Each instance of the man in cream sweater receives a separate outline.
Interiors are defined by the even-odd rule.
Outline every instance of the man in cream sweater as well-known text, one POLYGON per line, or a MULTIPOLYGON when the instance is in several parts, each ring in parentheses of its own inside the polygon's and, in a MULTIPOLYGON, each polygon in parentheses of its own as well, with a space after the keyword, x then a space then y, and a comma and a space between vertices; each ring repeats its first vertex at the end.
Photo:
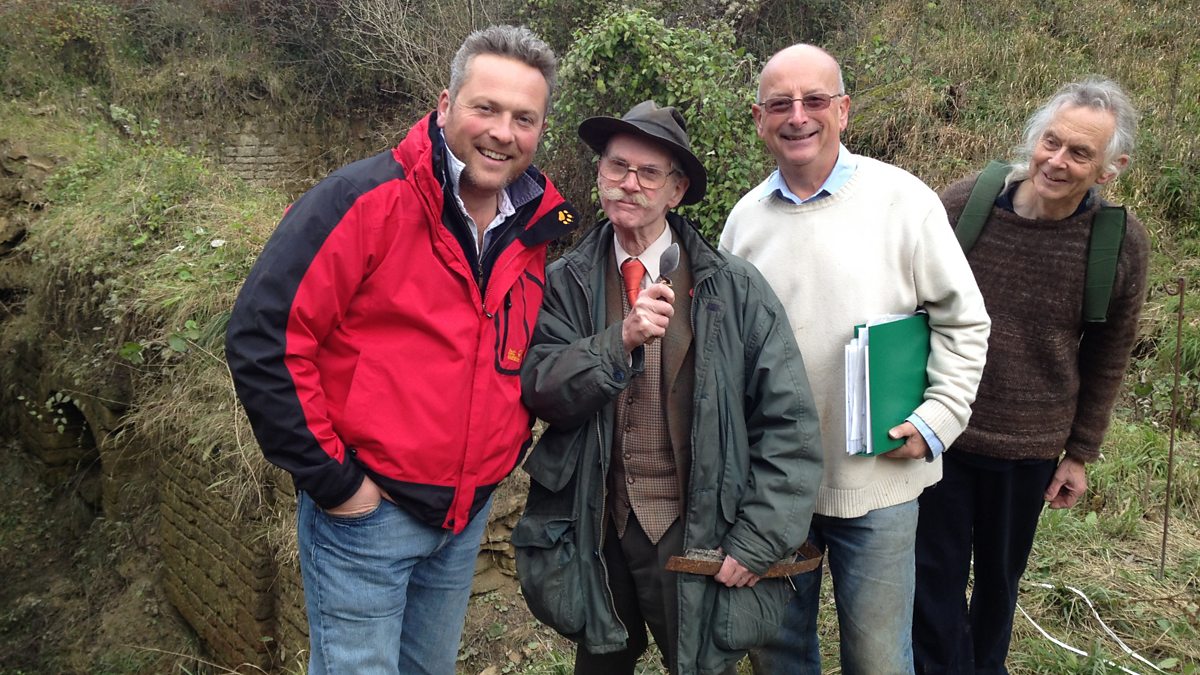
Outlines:
MULTIPOLYGON (((721 248, 748 259, 763 272, 786 308, 805 361, 820 418, 825 463, 809 539, 827 554, 838 613, 843 674, 895 675, 913 671, 911 636, 917 496, 941 477, 940 453, 965 429, 984 363, 990 324, 981 295, 936 194, 915 177, 896 167, 850 152, 839 142, 851 109, 838 64, 829 54, 812 45, 794 45, 774 55, 761 72, 757 103, 751 107, 757 131, 776 160, 779 169, 744 197, 730 214, 721 239, 721 248), (878 457, 849 456, 845 450, 843 349, 857 324, 881 315, 909 313, 920 307, 928 311, 932 342, 924 402, 889 435, 906 440, 902 447, 878 457)), ((752 655, 757 673, 821 673, 816 630, 820 570, 793 578, 796 591, 776 639, 752 655)))

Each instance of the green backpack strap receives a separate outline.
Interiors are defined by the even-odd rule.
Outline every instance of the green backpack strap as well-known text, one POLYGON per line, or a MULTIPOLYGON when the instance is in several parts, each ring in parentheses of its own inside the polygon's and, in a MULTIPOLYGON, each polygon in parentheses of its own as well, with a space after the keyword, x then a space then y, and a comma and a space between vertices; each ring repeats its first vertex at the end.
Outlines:
POLYGON ((1003 188, 1005 179, 1010 169, 1010 165, 993 159, 980 174, 958 219, 955 230, 956 236, 964 253, 970 251, 987 221, 996 200, 1003 188))
POLYGON ((1085 290, 1083 310, 1083 318, 1085 322, 1097 323, 1106 321, 1108 308, 1115 282, 1119 255, 1126 229, 1126 209, 1122 206, 1102 206, 1094 217, 1089 243, 1088 260, 1085 281, 1085 290))
MULTIPOLYGON (((1115 281, 1120 250, 1126 230, 1126 208, 1117 206, 1103 206, 1098 211, 1093 221, 1089 244, 1082 317, 1086 323, 1105 323, 1115 281)), ((1007 163, 993 160, 981 172, 958 219, 955 230, 956 236, 964 253, 970 252, 989 217, 995 201, 1003 189, 1005 180, 1011 168, 1007 163)))

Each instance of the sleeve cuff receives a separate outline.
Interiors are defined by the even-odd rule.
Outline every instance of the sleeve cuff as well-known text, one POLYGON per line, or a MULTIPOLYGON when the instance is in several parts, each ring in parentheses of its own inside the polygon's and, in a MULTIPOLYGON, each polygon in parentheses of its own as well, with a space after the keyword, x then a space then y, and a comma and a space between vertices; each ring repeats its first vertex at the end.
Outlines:
POLYGON ((932 461, 941 455, 944 451, 945 447, 934 431, 930 428, 920 416, 913 412, 906 420, 914 425, 926 442, 931 453, 927 456, 926 461, 932 461))

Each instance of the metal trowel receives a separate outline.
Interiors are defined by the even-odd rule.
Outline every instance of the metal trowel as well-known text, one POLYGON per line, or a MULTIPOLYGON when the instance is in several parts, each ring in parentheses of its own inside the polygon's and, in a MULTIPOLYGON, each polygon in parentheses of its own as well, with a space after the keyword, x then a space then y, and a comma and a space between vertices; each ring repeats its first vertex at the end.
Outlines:
POLYGON ((672 243, 661 255, 659 263, 659 276, 656 281, 671 286, 671 281, 668 275, 672 273, 678 268, 680 261, 680 248, 678 243, 672 243))

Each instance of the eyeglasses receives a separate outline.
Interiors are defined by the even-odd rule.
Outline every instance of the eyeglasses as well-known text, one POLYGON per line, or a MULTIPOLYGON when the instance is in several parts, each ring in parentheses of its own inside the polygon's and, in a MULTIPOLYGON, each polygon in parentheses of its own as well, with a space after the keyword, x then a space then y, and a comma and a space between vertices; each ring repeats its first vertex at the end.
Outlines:
POLYGON ((794 98, 781 96, 769 98, 759 103, 761 108, 770 114, 786 114, 791 112, 795 102, 799 101, 806 112, 818 112, 829 108, 833 98, 846 95, 839 94, 811 93, 803 96, 794 98))
POLYGON ((599 162, 599 172, 602 177, 615 183, 623 181, 629 172, 633 172, 639 185, 645 189, 658 189, 663 187, 666 183, 668 176, 678 172, 674 169, 669 171, 655 166, 646 166, 636 167, 623 160, 602 155, 599 162))

